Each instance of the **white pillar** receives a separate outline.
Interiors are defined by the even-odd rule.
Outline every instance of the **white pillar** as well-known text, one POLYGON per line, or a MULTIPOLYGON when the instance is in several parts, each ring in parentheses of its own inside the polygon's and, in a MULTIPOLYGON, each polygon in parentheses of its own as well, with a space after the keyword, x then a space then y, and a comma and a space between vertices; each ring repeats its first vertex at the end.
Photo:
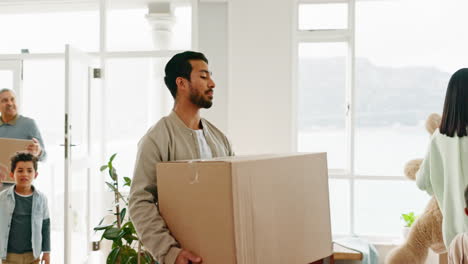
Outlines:
POLYGON ((170 48, 172 43, 172 33, 173 27, 175 23, 175 17, 173 11, 169 2, 161 3, 148 3, 148 13, 146 17, 152 29, 153 41, 154 49, 159 50, 166 50, 170 48))
MULTIPOLYGON (((172 48, 173 34, 173 29, 175 22, 175 18, 170 2, 164 3, 148 3, 148 10, 149 12, 146 17, 152 29, 153 45, 155 50, 169 50, 172 48)), ((164 82, 164 68, 166 63, 166 59, 156 58, 153 62, 154 83, 151 86, 148 92, 148 98, 149 124, 153 124, 155 122, 162 116, 168 114, 168 110, 172 108, 173 101, 167 96, 168 92, 164 82)))

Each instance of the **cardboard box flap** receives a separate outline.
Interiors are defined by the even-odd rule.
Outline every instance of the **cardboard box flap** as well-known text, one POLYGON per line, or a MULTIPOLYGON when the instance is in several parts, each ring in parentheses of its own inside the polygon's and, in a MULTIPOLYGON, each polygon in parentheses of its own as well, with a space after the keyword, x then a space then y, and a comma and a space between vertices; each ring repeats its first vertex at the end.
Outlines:
MULTIPOLYGON (((7 168, 7 171, 10 171, 10 157, 19 151, 24 151, 29 144, 33 141, 29 140, 14 139, 8 138, 0 138, 0 166, 3 166, 7 168)), ((8 177, 7 178, 4 182, 14 182, 13 178, 8 177)))
POLYGON ((214 162, 223 162, 232 163, 243 162, 263 160, 277 159, 281 159, 287 157, 292 157, 308 155, 320 154, 324 154, 324 152, 310 153, 303 152, 299 153, 276 154, 247 155, 239 156, 218 157, 210 159, 200 159, 186 160, 182 160, 162 162, 160 163, 194 163, 207 162, 205 163, 214 162))

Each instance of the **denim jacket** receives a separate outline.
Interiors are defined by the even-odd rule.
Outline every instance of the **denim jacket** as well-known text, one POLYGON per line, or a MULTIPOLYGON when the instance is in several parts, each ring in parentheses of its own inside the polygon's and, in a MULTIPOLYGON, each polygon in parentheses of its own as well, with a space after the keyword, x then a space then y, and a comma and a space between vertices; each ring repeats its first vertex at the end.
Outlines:
MULTIPOLYGON (((49 214, 46 196, 33 187, 32 216, 31 223, 32 221, 32 240, 33 254, 35 258, 39 258, 42 251, 42 225, 44 220, 49 218, 49 214)), ((10 231, 10 226, 15 206, 14 189, 15 185, 0 193, 0 259, 6 260, 9 235, 10 231)))

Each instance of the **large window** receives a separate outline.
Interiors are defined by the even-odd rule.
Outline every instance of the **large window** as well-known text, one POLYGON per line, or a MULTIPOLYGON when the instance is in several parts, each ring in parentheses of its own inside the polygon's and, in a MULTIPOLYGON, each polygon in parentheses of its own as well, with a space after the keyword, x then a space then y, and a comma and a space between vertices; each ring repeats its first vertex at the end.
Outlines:
POLYGON ((0 34, 3 40, 0 44, 0 54, 12 53, 11 54, 19 53, 26 50, 31 53, 47 53, 64 52, 64 44, 71 44, 87 51, 98 51, 99 47, 99 8, 96 1, 96 4, 73 11, 69 10, 65 11, 50 12, 16 13, 2 13, 0 16, 0 24, 3 25, 0 29, 0 34))
MULTIPOLYGON (((21 74, 20 113, 36 120, 42 133, 48 154, 48 160, 39 164, 39 176, 34 185, 48 196, 52 231, 52 258, 59 263, 84 263, 90 255, 91 240, 99 240, 92 228, 97 225, 111 205, 112 198, 104 183, 104 175, 99 174, 99 168, 112 153, 118 153, 115 163, 121 177, 132 176, 138 140, 157 119, 168 113, 172 100, 162 81, 163 67, 169 57, 183 49, 189 49, 193 46, 192 13, 197 1, 173 1, 152 6, 145 1, 90 1, 39 1, 20 1, 0 4, 0 25, 0 34, 5 41, 0 42, 0 65, 12 60, 22 65, 21 74), (90 147, 93 151, 88 172, 80 173, 72 165, 72 173, 70 197, 72 205, 68 210, 71 215, 71 226, 65 231, 64 210, 65 197, 64 180, 64 160, 65 66, 64 53, 66 43, 87 53, 94 58, 94 67, 101 68, 101 79, 92 79, 93 84, 88 99, 90 112, 89 124, 92 128, 90 147), (65 234, 70 234, 71 244, 68 261, 63 259, 67 245, 65 234), (85 185, 89 180, 90 186, 85 185)), ((0 88, 14 88, 16 77, 11 70, 0 68, 0 88)), ((82 110, 75 117, 88 118, 82 110)), ((79 146, 79 138, 75 135, 72 142, 79 146)), ((99 263, 106 261, 102 258, 99 263)), ((76 147, 73 153, 77 154, 76 147)))
POLYGON ((415 183, 404 178, 403 169, 406 162, 415 158, 423 158, 429 141, 429 136, 424 127, 426 117, 435 112, 441 114, 446 87, 451 74, 466 65, 468 54, 465 48, 468 43, 468 36, 464 33, 467 23, 463 13, 468 7, 468 3, 462 0, 446 1, 398 1, 364 1, 345 0, 325 2, 304 1, 298 5, 297 41, 298 69, 298 134, 297 149, 301 151, 328 151, 333 232, 338 235, 351 233, 374 237, 399 237, 401 226, 400 214, 412 211, 421 213, 429 199, 428 195, 417 188, 415 183))
POLYGON ((329 168, 334 169, 344 169, 346 166, 346 154, 345 107, 345 77, 347 50, 346 43, 299 43, 299 50, 299 123, 298 146, 299 151, 309 151, 311 146, 317 151, 328 152, 329 168))

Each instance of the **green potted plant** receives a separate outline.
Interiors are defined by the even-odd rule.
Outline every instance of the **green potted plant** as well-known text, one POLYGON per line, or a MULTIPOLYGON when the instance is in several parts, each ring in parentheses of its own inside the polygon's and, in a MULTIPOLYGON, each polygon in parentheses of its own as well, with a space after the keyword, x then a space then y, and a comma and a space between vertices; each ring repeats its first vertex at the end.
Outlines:
POLYGON ((408 212, 410 213, 400 215, 402 220, 403 220, 405 224, 402 231, 403 238, 406 239, 410 229, 413 224, 417 218, 417 217, 414 212, 408 212))
MULTIPOLYGON (((111 180, 105 183, 114 194, 114 203, 113 208, 109 210, 112 214, 112 217, 116 219, 110 224, 101 225, 103 224, 105 218, 103 218, 95 229, 93 230, 103 232, 100 241, 104 239, 112 241, 112 249, 108 255, 106 263, 109 264, 149 264, 155 262, 150 253, 144 250, 131 220, 127 215, 128 199, 122 195, 119 188, 118 177, 115 167, 113 163, 116 154, 113 154, 106 165, 100 167, 101 172, 107 170, 109 176, 111 180)), ((127 177, 123 177, 125 182, 123 186, 131 186, 131 179, 127 177)))

